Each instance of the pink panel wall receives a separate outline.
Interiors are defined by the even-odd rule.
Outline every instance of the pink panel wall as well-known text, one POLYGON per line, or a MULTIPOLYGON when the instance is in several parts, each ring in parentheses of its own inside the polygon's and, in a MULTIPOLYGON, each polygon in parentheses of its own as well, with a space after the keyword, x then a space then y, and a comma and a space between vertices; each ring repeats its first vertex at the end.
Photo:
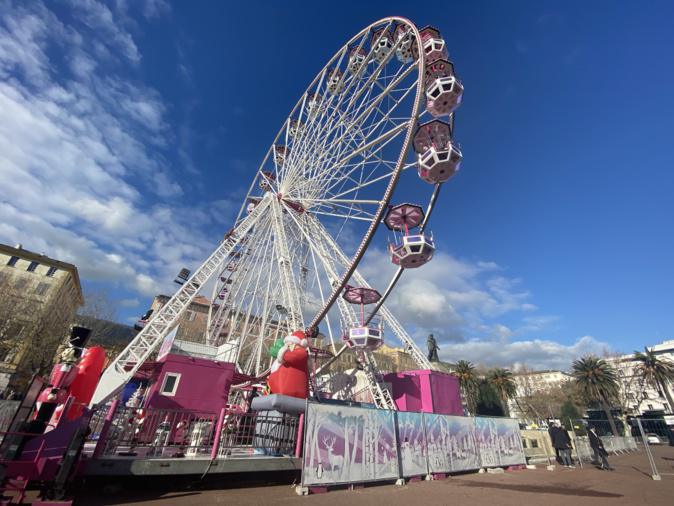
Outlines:
POLYGON ((227 402, 228 395, 234 372, 234 364, 173 354, 169 354, 164 361, 159 364, 160 368, 156 382, 151 386, 147 396, 145 408, 172 409, 182 409, 195 411, 218 412, 227 402), (176 391, 174 396, 161 394, 160 390, 168 373, 176 373, 181 374, 176 391))
POLYGON ((433 413, 457 415, 464 415, 458 379, 450 374, 427 370, 418 370, 416 371, 407 371, 400 373, 393 373, 385 375, 384 380, 391 384, 394 400, 399 410, 404 411, 419 411, 433 413))

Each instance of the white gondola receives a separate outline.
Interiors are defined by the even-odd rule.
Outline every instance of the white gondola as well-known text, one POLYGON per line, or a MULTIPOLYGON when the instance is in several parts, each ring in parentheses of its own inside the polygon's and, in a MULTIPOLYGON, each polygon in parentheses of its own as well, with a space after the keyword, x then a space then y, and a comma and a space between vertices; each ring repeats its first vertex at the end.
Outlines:
POLYGON ((407 25, 403 24, 399 24, 394 31, 394 40, 398 45, 396 49, 396 56, 400 62, 405 63, 412 61, 415 58, 417 49, 414 35, 411 28, 407 25))
POLYGON ((383 329, 380 324, 371 323, 366 326, 357 326, 349 327, 343 336, 343 340, 346 346, 350 348, 362 349, 371 351, 377 349, 383 345, 383 329))
POLYGON ((435 117, 450 114, 461 104, 464 89, 462 85, 455 76, 453 70, 453 66, 448 60, 439 60, 426 66, 425 80, 426 109, 435 117))
POLYGON ((445 42, 442 38, 438 30, 429 26, 420 30, 420 34, 422 42, 423 50, 425 54, 426 64, 432 63, 437 60, 443 59, 448 60, 448 54, 445 42))
POLYGON ((328 72, 327 82, 326 86, 329 93, 334 94, 339 94, 344 88, 344 82, 342 78, 342 72, 338 69, 334 69, 328 72))
POLYGON ((375 60, 380 63, 385 62, 391 56, 391 52, 393 45, 393 39, 389 29, 380 29, 375 31, 372 38, 372 49, 375 60))
POLYGON ((435 247, 432 235, 419 234, 405 235, 399 243, 390 246, 390 251, 393 263, 407 269, 420 267, 430 261, 433 257, 435 251, 435 247))
POLYGON ((348 64, 347 68, 350 73, 355 74, 359 71, 365 60, 367 55, 366 50, 362 48, 353 48, 350 53, 349 58, 348 64))
POLYGON ((431 184, 435 184, 445 182, 455 174, 459 169, 462 157, 460 149, 452 142, 450 125, 440 120, 433 120, 424 124, 420 125, 414 137, 414 148, 418 155, 418 172, 421 179, 431 184))

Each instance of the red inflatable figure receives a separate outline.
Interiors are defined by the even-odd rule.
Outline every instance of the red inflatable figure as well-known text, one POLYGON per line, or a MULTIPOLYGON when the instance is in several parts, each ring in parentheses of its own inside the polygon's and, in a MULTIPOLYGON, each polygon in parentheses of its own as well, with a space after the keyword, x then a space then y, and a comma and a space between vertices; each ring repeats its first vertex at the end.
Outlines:
POLYGON ((308 397, 309 391, 308 380, 309 376, 308 367, 308 343, 304 331, 296 331, 284 338, 284 346, 280 349, 278 353, 267 382, 271 393, 284 395, 304 399, 308 397))

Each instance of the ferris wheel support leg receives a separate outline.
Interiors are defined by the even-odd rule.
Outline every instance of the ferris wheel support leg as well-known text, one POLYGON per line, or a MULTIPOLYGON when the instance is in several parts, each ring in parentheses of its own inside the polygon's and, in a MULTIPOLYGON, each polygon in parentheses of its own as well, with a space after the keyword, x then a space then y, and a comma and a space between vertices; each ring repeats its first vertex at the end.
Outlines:
POLYGON ((188 281, 182 285, 169 301, 155 312, 152 318, 147 324, 115 359, 103 373, 93 397, 91 406, 101 404, 113 397, 133 376, 170 331, 174 328, 183 312, 187 309, 203 285, 207 282, 237 245, 253 227, 263 210, 269 203, 269 199, 265 199, 254 211, 238 224, 233 233, 229 235, 194 273, 188 281))
POLYGON ((368 351, 364 351, 361 355, 363 361, 364 369, 368 382, 369 388, 376 406, 380 409, 397 410, 397 407, 387 386, 383 381, 375 359, 372 353, 368 351))
MULTIPOLYGON (((287 318, 294 330, 304 328, 304 323, 299 300, 299 295, 293 274, 291 262, 291 257, 288 246, 282 215, 283 210, 282 206, 278 200, 272 200, 270 205, 272 206, 272 228, 277 247, 277 263, 281 280, 283 304, 288 313, 287 318)), ((292 210, 287 210, 287 212, 295 212, 292 210)))

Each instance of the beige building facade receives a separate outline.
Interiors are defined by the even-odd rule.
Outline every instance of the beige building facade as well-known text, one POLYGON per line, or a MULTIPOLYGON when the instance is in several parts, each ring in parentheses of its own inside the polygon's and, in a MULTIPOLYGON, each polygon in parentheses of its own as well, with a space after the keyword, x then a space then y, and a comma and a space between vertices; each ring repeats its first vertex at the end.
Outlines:
POLYGON ((48 374, 56 350, 67 335, 77 309, 84 303, 77 266, 23 249, 20 245, 13 247, 0 243, 0 391, 11 389, 18 392, 23 390, 33 374, 48 374))
MULTIPOLYGON (((618 382, 620 388, 619 399, 622 408, 630 415, 639 415, 651 411, 663 411, 667 414, 674 414, 674 406, 669 406, 665 393, 658 388, 645 383, 636 370, 638 363, 634 358, 634 354, 628 354, 606 359, 616 369, 618 382)), ((674 363, 674 340, 667 340, 647 348, 652 351, 662 360, 674 363)), ((674 397, 674 390, 671 383, 667 387, 671 397, 674 397)))
MULTIPOLYGON (((517 388, 515 397, 508 401, 509 410, 511 417, 526 420, 532 415, 524 412, 528 406, 527 399, 536 394, 543 393, 548 393, 553 390, 562 387, 573 379, 572 374, 557 370, 544 370, 540 371, 523 371, 513 374, 513 380, 515 381, 517 388)), ((540 416, 545 417, 550 415, 547 413, 540 413, 540 416)))

